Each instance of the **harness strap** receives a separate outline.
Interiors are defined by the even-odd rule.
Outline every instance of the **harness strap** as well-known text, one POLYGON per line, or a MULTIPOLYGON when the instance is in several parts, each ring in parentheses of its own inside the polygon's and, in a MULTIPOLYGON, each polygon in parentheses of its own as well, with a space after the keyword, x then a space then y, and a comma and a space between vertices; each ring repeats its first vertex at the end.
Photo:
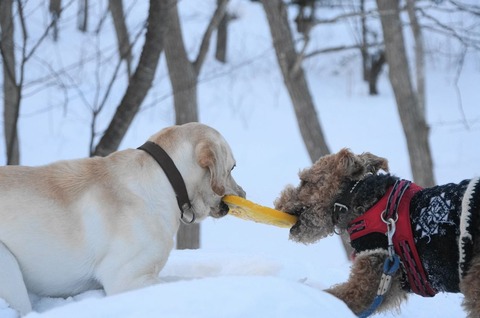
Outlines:
POLYGON ((399 206, 400 202, 404 195, 406 190, 411 186, 411 182, 406 180, 397 180, 394 185, 391 193, 388 198, 387 205, 385 211, 385 216, 382 215, 383 221, 390 219, 390 218, 396 221, 398 218, 398 214, 399 206))
POLYGON ((351 222, 347 230, 352 241, 371 233, 387 234, 387 226, 382 219, 382 213, 386 212, 387 218, 391 217, 395 220, 397 216, 396 231, 393 237, 394 248, 396 253, 400 256, 412 292, 425 297, 433 297, 437 292, 431 286, 427 278, 426 272, 421 262, 416 248, 411 225, 409 209, 410 202, 414 194, 423 189, 422 188, 405 180, 401 180, 399 183, 389 188, 384 196, 371 208, 361 216, 351 222), (386 210, 389 205, 390 209, 386 210))

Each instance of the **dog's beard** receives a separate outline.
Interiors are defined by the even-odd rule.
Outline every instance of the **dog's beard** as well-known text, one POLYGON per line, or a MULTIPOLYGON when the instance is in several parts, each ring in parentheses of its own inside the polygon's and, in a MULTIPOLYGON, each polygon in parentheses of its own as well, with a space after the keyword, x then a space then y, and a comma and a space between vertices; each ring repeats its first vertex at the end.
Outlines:
POLYGON ((297 189, 292 186, 287 186, 282 192, 279 198, 275 199, 274 205, 275 209, 279 210, 292 215, 299 216, 304 209, 304 206, 299 201, 297 197, 297 189))
POLYGON ((326 215, 325 210, 320 206, 316 205, 307 204, 298 198, 299 189, 292 186, 287 186, 282 192, 279 198, 273 203, 276 209, 298 217, 296 224, 290 229, 290 240, 307 244, 315 242, 333 233, 334 227, 331 216, 326 215))
POLYGON ((299 206, 294 208, 289 214, 295 215, 295 216, 299 217, 303 214, 310 209, 310 207, 305 205, 301 205, 299 206))
POLYGON ((307 244, 314 243, 323 238, 334 233, 334 226, 330 218, 321 215, 321 211, 314 208, 308 208, 306 207, 300 212, 297 223, 290 229, 290 239, 294 241, 307 244))

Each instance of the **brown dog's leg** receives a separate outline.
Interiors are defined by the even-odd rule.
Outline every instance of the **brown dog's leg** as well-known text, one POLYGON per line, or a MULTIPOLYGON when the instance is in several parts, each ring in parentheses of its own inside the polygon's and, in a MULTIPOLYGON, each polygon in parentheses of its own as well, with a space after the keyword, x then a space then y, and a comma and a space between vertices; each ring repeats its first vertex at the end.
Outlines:
MULTIPOLYGON (((384 263, 388 253, 382 249, 378 249, 360 253, 356 258, 352 266, 350 275, 348 281, 325 290, 345 302, 350 309, 357 315, 367 309, 372 303, 377 293, 383 270, 384 263)), ((377 311, 382 311, 393 306, 398 306, 402 300, 406 299, 406 293, 401 290, 399 277, 400 277, 399 271, 393 276, 392 285, 387 293, 382 304, 377 311)))
POLYGON ((480 298, 480 256, 477 256, 472 259, 470 268, 460 284, 460 290, 464 295, 463 306, 467 313, 468 313, 468 317, 480 317, 480 302, 478 301, 480 298))

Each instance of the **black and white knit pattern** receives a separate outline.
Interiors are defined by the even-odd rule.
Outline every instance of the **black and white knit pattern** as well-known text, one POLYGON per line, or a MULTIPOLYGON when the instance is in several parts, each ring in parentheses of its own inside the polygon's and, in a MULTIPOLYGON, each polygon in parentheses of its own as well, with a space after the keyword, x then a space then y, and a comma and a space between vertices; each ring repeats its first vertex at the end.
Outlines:
MULTIPOLYGON (((479 240, 480 236, 480 178, 462 180, 458 183, 450 183, 423 189, 414 194, 410 202, 409 208, 412 233, 417 251, 431 287, 437 292, 460 292, 460 282, 468 272, 473 256, 473 248, 474 242, 479 240)), ((352 247, 358 252, 380 248, 387 249, 387 241, 384 233, 373 232, 351 241, 352 247)), ((412 291, 406 275, 402 283, 405 290, 412 291)))
POLYGON ((458 241, 460 233, 460 220, 462 212, 462 202, 468 186, 472 180, 464 180, 458 183, 450 183, 423 189, 415 194, 410 203, 410 214, 412 225, 412 229, 418 254, 426 272, 429 283, 437 292, 459 292, 459 278, 458 274, 459 262, 459 246, 458 241))
POLYGON ((477 229, 475 227, 480 223, 478 223, 480 216, 480 178, 474 178, 469 183, 462 200, 462 211, 460 219, 460 233, 458 241, 459 245, 459 275, 460 281, 464 278, 473 255, 473 235, 477 229))

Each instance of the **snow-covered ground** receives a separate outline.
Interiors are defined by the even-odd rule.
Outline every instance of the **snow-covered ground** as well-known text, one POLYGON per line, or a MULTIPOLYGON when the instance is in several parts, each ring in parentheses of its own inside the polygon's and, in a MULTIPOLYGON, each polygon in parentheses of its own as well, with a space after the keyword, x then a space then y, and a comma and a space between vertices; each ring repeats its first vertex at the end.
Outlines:
MULTIPOLYGON (((347 279, 350 265, 343 251, 338 236, 333 236, 311 245, 297 244, 288 240, 288 230, 227 217, 218 220, 208 219, 203 222, 201 230, 201 250, 173 251, 160 276, 165 280, 164 284, 105 298, 103 291, 91 291, 66 299, 31 296, 35 311, 28 318, 79 317, 293 317, 354 317, 344 304, 321 290, 347 279)), ((281 76, 278 70, 267 26, 259 5, 245 1, 234 1, 232 5, 241 16, 231 26, 229 65, 222 66, 210 60, 199 85, 200 120, 220 131, 231 145, 237 161, 234 177, 246 191, 248 199, 269 207, 288 183, 297 184, 297 171, 310 165, 281 76)), ((310 87, 331 152, 347 147, 356 152, 368 151, 389 159, 391 172, 405 178, 411 178, 406 144, 386 74, 382 75, 379 85, 380 96, 368 97, 366 85, 358 77, 359 62, 343 62, 332 57, 329 63, 319 59, 306 62, 310 87)), ((480 80, 479 58, 468 58, 458 84, 462 92, 461 106, 454 85, 454 71, 447 67, 448 63, 432 54, 429 58, 427 105, 437 183, 454 182, 480 175, 480 114, 478 84, 480 80)), ((89 119, 84 107, 74 98, 68 108, 52 107, 38 115, 29 115, 54 103, 55 90, 48 95, 29 102, 20 121, 22 164, 37 165, 56 160, 88 156, 89 119)), ((141 144, 151 135, 162 128, 173 124, 171 98, 161 98, 168 87, 164 67, 146 104, 159 100, 156 107, 147 107, 137 116, 120 148, 133 148, 141 144)), ((431 299, 412 295, 398 313, 386 313, 375 317, 465 317, 461 307, 462 296, 458 294, 440 294, 431 299)), ((207 16, 210 8, 192 5, 194 0, 180 2, 183 14, 187 15, 190 27, 186 27, 185 34, 203 29, 202 13, 207 16)), ((312 46, 332 43, 345 36, 345 30, 330 30, 317 34, 312 46)), ((18 317, 0 298, 0 318, 18 317)), ((187 47, 198 47, 198 40, 188 39, 187 47)), ((62 46, 49 48, 60 55, 62 46)), ((72 52, 80 46, 73 42, 72 52)), ((79 36, 72 32, 72 41, 79 36)), ((214 0, 206 2, 213 7, 214 0)), ((103 118, 105 126, 108 118, 103 118)))

